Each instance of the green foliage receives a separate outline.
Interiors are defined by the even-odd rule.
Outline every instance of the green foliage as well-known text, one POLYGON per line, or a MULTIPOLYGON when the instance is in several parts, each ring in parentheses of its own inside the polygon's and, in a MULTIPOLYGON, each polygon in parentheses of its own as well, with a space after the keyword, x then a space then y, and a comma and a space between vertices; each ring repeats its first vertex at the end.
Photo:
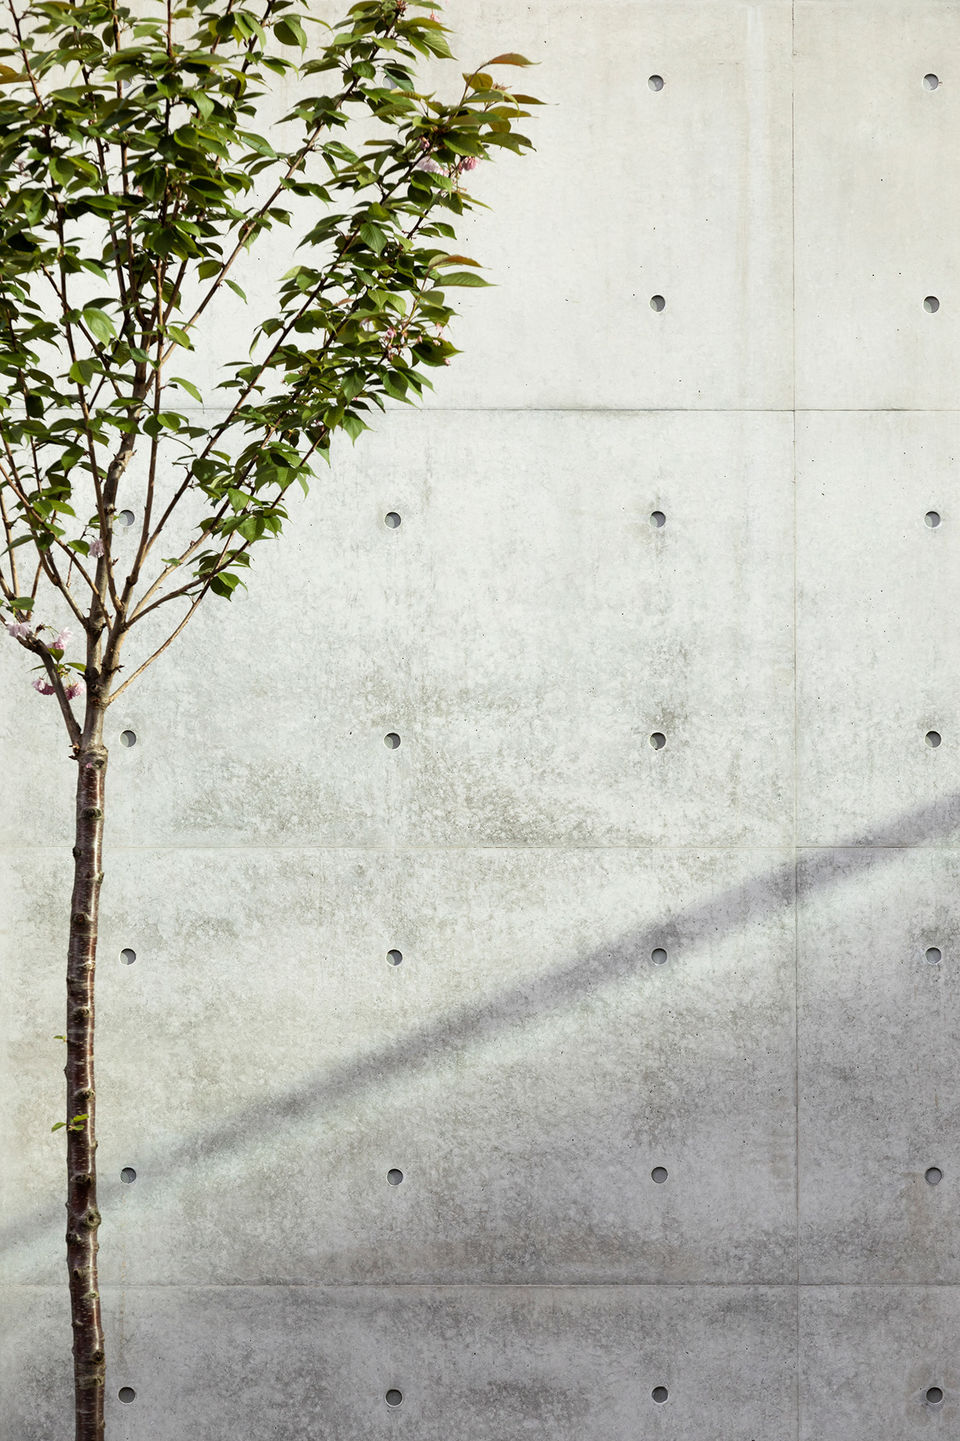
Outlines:
POLYGON ((67 1129, 73 1132, 82 1132, 89 1117, 88 1113, 81 1113, 72 1117, 69 1123, 61 1121, 54 1124, 51 1128, 51 1132, 55 1132, 61 1129, 67 1129))
MULTIPOLYGON (((334 26, 295 0, 263 0, 256 11, 232 0, 141 0, 133 6, 110 0, 9 0, 5 35, 0 29, 0 476, 0 602, 15 619, 30 621, 43 585, 64 597, 86 634, 86 681, 105 705, 124 638, 139 621, 171 601, 183 601, 186 619, 207 592, 231 598, 255 542, 278 535, 287 519, 287 491, 304 489, 338 430, 356 440, 385 398, 414 404, 430 383, 428 373, 458 353, 445 334, 454 312, 448 290, 485 285, 472 259, 450 252, 457 220, 475 205, 463 177, 504 148, 520 153, 531 143, 516 129, 536 100, 514 92, 497 68, 526 66, 524 57, 507 52, 458 80, 456 99, 442 102, 417 79, 417 65, 450 57, 447 33, 427 0, 361 0, 334 26), (271 312, 251 327, 250 351, 204 387, 175 373, 202 333, 204 315, 226 288, 246 302, 230 271, 276 227, 293 225, 306 208, 311 218, 299 236, 300 261, 281 278, 271 312), (142 455, 147 478, 134 559, 120 567, 113 532, 132 455, 142 455), (268 135, 256 130, 261 101, 278 79, 294 83, 295 103, 268 135), (192 530, 154 561, 155 546, 187 513, 192 530), (214 420, 183 406, 183 398, 213 407, 214 420), (17 565, 24 544, 36 552, 31 566, 17 565)), ((18 640, 39 655, 60 698, 67 667, 45 648, 40 629, 20 624, 18 640)))

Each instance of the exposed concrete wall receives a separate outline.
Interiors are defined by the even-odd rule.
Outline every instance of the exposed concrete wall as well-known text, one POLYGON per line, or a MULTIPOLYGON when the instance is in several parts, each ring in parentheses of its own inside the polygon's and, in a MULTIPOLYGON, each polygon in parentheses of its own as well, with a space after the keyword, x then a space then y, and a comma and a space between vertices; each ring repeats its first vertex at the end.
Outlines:
MULTIPOLYGON (((449 1, 465 60, 513 46, 542 61, 533 87, 554 103, 536 121, 537 157, 490 170, 470 242, 501 287, 470 301, 458 334, 465 350, 424 413, 393 413, 333 466, 233 608, 213 603, 110 721, 138 744, 113 747, 100 987, 99 1094, 111 1441, 204 1438, 629 1441, 641 1435, 697 1441, 905 1441, 955 1429, 960 1397, 960 1085, 960 1007, 957 429, 960 294, 955 177, 960 101, 960 11, 945 1, 449 1)), ((4 1074, 2 1441, 57 1441, 67 1434, 69 1326, 63 1281, 59 1049, 71 771, 50 705, 33 696, 12 645, 2 650, 4 1074)))

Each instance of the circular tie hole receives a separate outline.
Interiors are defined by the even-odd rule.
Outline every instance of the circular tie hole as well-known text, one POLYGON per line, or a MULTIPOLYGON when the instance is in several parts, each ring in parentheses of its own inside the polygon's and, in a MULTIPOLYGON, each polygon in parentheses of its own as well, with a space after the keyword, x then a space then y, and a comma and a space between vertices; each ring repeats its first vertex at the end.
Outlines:
POLYGON ((928 1404, 936 1407, 942 1403, 944 1394, 942 1388, 934 1386, 927 1389, 925 1398, 928 1404))
POLYGON ((657 74, 654 74, 648 77, 648 85, 651 91, 658 92, 664 88, 664 78, 657 74))
POLYGON ((925 1173, 925 1179, 928 1185, 935 1186, 941 1182, 943 1175, 942 1170, 938 1167, 929 1167, 925 1173))
POLYGON ((392 1167, 387 1174, 387 1182, 392 1186, 397 1186, 401 1184, 404 1178, 403 1171, 392 1167))
POLYGON ((653 950, 651 954, 651 959, 654 964, 659 965, 666 964, 668 957, 667 951, 663 948, 658 947, 653 950))
POLYGON ((657 1184, 661 1184, 665 1183, 668 1177, 668 1173, 667 1169, 661 1166, 657 1166, 652 1170, 651 1175, 652 1180, 657 1184))
POLYGON ((653 527, 658 529, 664 527, 666 520, 665 513, 659 510, 654 510, 650 516, 650 523, 653 527))
POLYGON ((661 312, 664 310, 666 302, 664 296, 657 294, 652 296, 649 303, 652 309, 656 312, 661 312))
POLYGON ((125 509, 116 514, 116 520, 118 524, 125 528, 132 526, 135 520, 134 511, 125 509))
POLYGON ((136 1393, 133 1387, 125 1386, 120 1388, 118 1395, 119 1400, 124 1403, 128 1404, 134 1401, 136 1393))
POLYGON ((925 310, 929 313, 936 313, 940 307, 940 302, 937 297, 932 295, 924 298, 923 305, 925 310))
POLYGON ((120 741, 123 746, 127 748, 133 747, 137 742, 137 737, 135 732, 131 730, 123 730, 120 735, 120 741))
POLYGON ((662 1404, 666 1402, 668 1398, 668 1389, 663 1386, 656 1386, 651 1393, 655 1403, 662 1404))
POLYGON ((387 527, 393 529, 398 528, 401 524, 401 517, 399 513, 392 511, 384 515, 384 522, 387 527))
POLYGON ((130 965, 134 963, 136 959, 136 953, 133 949, 125 948, 120 953, 120 959, 122 964, 126 965, 130 965))
POLYGON ((124 1167, 120 1173, 121 1182, 128 1185, 133 1183, 136 1179, 137 1174, 135 1169, 131 1167, 124 1167))
POLYGON ((924 87, 929 90, 935 90, 939 87, 940 83, 939 77, 933 73, 924 75, 923 82, 924 87))
POLYGON ((941 517, 938 512, 931 510, 926 513, 924 519, 926 525, 930 528, 935 528, 939 526, 941 522, 941 517))
POLYGON ((940 733, 932 730, 926 733, 925 739, 926 745, 932 748, 936 748, 940 746, 942 739, 940 733))
POLYGON ((392 949, 387 952, 387 961, 392 966, 399 966, 404 958, 400 950, 392 949))
POLYGON ((664 734, 659 732, 654 732, 649 738, 650 745, 656 750, 662 749, 666 743, 666 738, 664 734))
POLYGON ((386 1392, 385 1396, 386 1404, 392 1407, 400 1406, 403 1400, 403 1394, 399 1389, 391 1388, 386 1392))
POLYGON ((939 964, 942 958, 942 953, 940 948, 936 947, 928 947, 925 952, 925 959, 928 964, 933 965, 939 964))
POLYGON ((399 734, 395 733, 388 733, 384 738, 384 743, 386 747, 392 750, 398 748, 401 743, 399 734))

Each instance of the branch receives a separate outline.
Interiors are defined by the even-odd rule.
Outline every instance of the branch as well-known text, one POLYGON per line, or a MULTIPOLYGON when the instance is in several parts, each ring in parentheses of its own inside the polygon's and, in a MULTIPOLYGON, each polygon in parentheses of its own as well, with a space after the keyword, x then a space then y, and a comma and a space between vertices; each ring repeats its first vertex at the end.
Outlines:
POLYGON ((129 676, 123 682, 104 702, 105 707, 110 704, 169 647, 186 626, 206 594, 210 584, 211 576, 200 591, 177 627, 158 649, 129 676))
POLYGON ((82 731, 74 715, 60 675, 53 659, 43 642, 36 638, 29 640, 18 638, 23 647, 40 657, 59 704, 71 742, 78 749, 82 738, 82 731))

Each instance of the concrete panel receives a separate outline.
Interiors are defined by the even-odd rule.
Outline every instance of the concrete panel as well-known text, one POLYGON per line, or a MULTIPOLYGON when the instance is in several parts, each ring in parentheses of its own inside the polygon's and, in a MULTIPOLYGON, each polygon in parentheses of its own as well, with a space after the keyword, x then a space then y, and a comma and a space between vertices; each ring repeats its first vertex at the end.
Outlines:
POLYGON ((798 499, 798 836, 804 844, 952 845, 960 836, 960 706, 956 687, 957 653, 953 617, 960 607, 960 518, 952 508, 958 477, 955 414, 811 414, 798 418, 797 451, 798 499), (924 517, 935 511, 941 522, 932 528, 924 517), (925 741, 932 731, 942 738, 936 748, 925 741))
POLYGON ((960 1296, 954 1286, 828 1286, 800 1290, 800 1355, 801 1441, 873 1441, 880 1436, 896 1436, 904 1441, 948 1435, 956 1430, 960 1392, 957 1353, 960 1336, 960 1296))
MULTIPOLYGON (((99 1111, 104 1280, 137 1283, 327 1281, 785 1281, 793 1272, 795 1238, 792 867, 784 852, 576 851, 309 852, 244 848, 233 851, 115 851, 111 857, 101 934, 99 1111)), ((59 915, 30 937, 30 974, 36 977, 48 953, 59 957, 42 981, 17 991, 8 1024, 20 1161, 3 1176, 5 1274, 12 1279, 51 1282, 58 1279, 62 1140, 48 1135, 59 1101, 53 1033, 60 1022, 59 915)), ((40 880, 33 860, 8 867, 26 901, 40 880)))
POLYGON ((588 10, 550 0, 494 0, 481 6, 457 0, 445 9, 458 33, 457 54, 477 58, 516 48, 542 63, 524 76, 524 85, 549 102, 530 126, 538 154, 477 172, 474 190, 494 208, 468 223, 468 252, 482 260, 500 291, 465 298, 453 338, 465 350, 427 405, 440 407, 777 408, 792 404, 792 310, 790 4, 787 0, 669 0, 594 0, 588 10), (649 304, 657 293, 667 302, 659 314, 649 304), (654 73, 665 81, 657 93, 647 83, 654 73))
MULTIPOLYGON (((179 1441, 202 1432, 205 1441, 224 1441, 253 1432, 298 1440, 326 1436, 348 1441, 394 1436, 436 1441, 462 1436, 487 1441, 519 1436, 560 1441, 632 1441, 639 1434, 686 1441, 790 1435, 794 1400, 795 1294, 789 1290, 742 1287, 592 1288, 297 1288, 133 1288, 105 1296, 110 1354, 107 1403, 109 1433, 119 1441, 179 1441), (127 1404, 118 1399, 121 1386, 136 1393, 127 1404)), ((14 1409, 0 1421, 2 1441, 47 1441, 68 1423, 66 1388, 46 1382, 56 1330, 68 1331, 61 1298, 41 1288, 12 1288, 5 1307, 17 1316, 18 1341, 10 1333, 6 1366, 19 1377, 14 1409)))
POLYGON ((954 900, 960 879, 960 856, 956 851, 860 848, 806 853, 799 866, 798 1021, 800 1277, 807 1282, 955 1282, 960 1279, 960 1221, 955 1204, 960 1177, 960 1083, 956 1063, 960 1034, 960 925, 954 900))
MULTIPOLYGON (((458 415, 391 415, 356 453, 346 448, 294 518, 289 536, 255 563, 246 600, 207 607, 158 665, 110 711, 109 836, 114 843, 221 844, 782 844, 792 838, 792 475, 790 418, 770 415, 458 415), (130 750, 115 743, 126 729, 138 737, 130 750), (382 521, 391 509, 403 518, 393 532, 382 521), (399 750, 385 749, 387 732, 401 734, 399 750), (649 744, 654 732, 667 737, 661 752, 649 744)), ((25 694, 22 706, 38 719, 37 745, 64 757, 59 767, 16 768, 20 733, 11 704, 1 753, 15 782, 4 835, 8 843, 66 841, 72 768, 43 698, 25 694)), ((12 646, 0 655, 7 686, 26 686, 28 669, 12 646)), ((134 635, 127 666, 151 649, 134 635)))
POLYGON ((960 13, 954 5, 916 2, 878 7, 874 0, 797 0, 795 23, 795 102, 796 394, 799 407, 871 409, 955 409, 960 403, 960 265, 957 248, 956 136, 960 115, 960 13), (941 302, 935 314, 923 307, 928 295, 941 302), (935 90, 924 85, 928 73, 943 80, 935 90))

